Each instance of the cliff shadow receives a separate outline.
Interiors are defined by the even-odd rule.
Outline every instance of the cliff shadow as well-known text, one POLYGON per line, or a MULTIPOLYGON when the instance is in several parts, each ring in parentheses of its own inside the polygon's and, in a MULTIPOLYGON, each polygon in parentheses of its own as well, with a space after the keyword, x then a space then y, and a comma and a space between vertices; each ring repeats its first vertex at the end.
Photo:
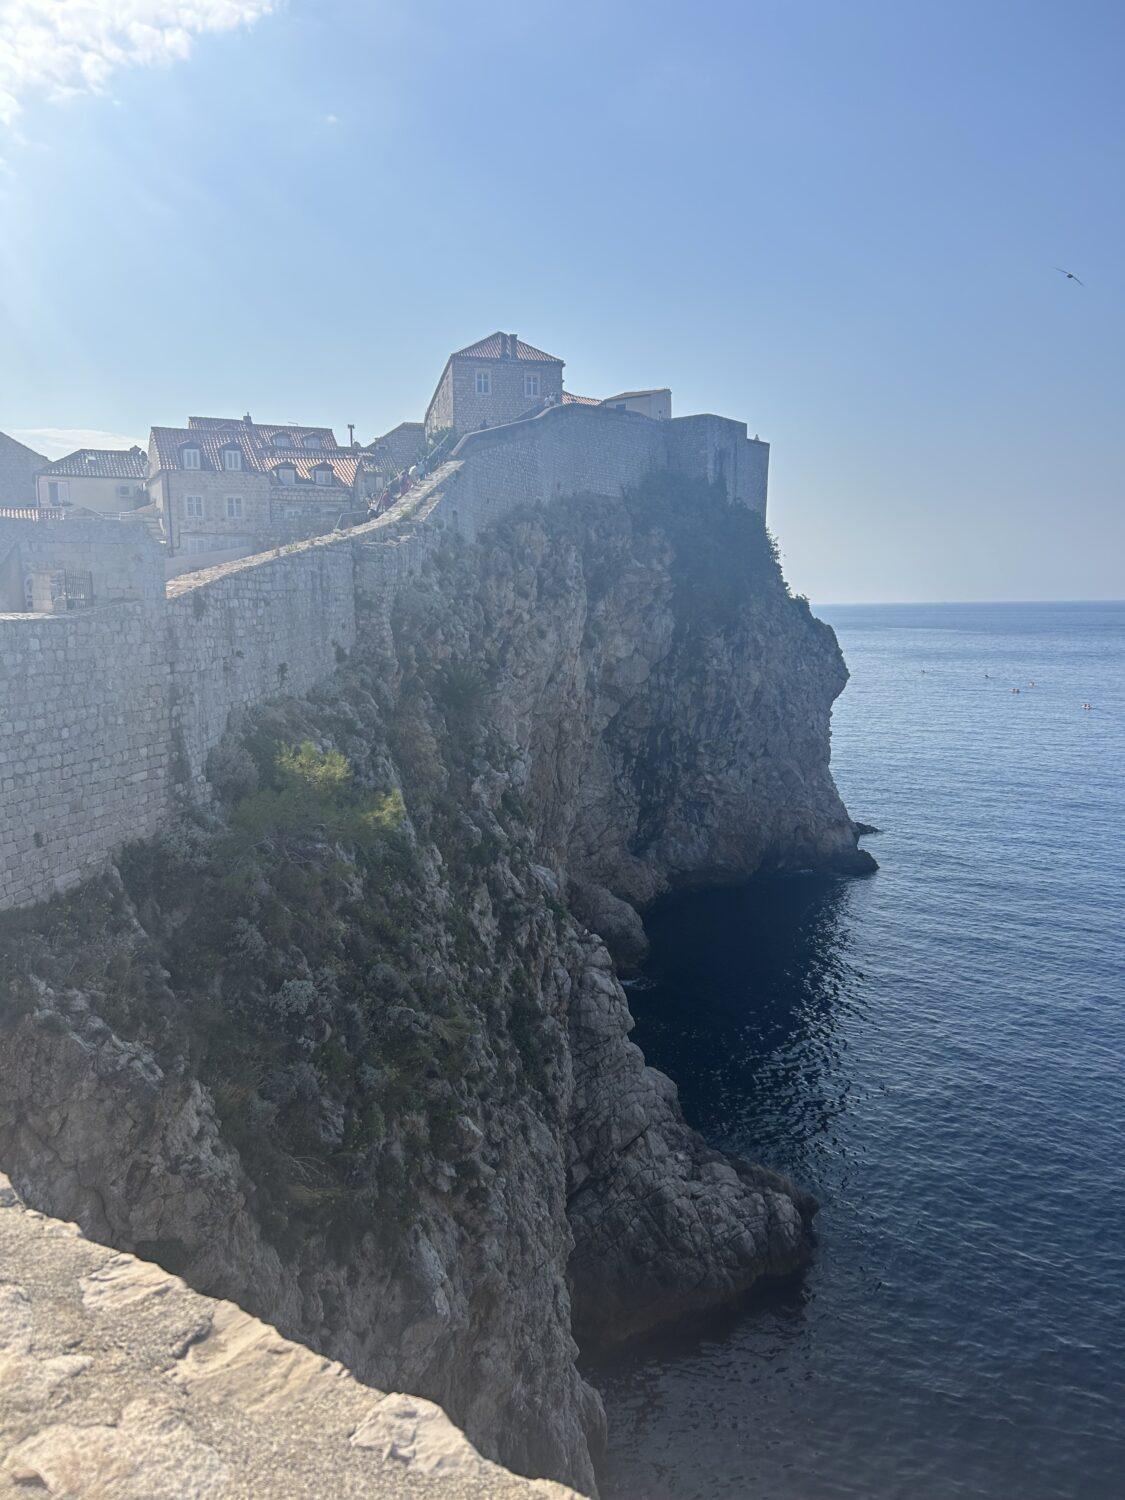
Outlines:
POLYGON ((716 1148, 732 1151, 780 1171, 816 1193, 820 1153, 831 1148, 834 1121, 848 1105, 849 1083, 844 1064, 843 1022, 855 1002, 850 913, 854 884, 841 876, 812 874, 759 878, 735 888, 678 894, 656 904, 645 917, 651 948, 642 976, 626 984, 636 1025, 633 1037, 650 1063, 675 1079, 686 1118, 716 1148))

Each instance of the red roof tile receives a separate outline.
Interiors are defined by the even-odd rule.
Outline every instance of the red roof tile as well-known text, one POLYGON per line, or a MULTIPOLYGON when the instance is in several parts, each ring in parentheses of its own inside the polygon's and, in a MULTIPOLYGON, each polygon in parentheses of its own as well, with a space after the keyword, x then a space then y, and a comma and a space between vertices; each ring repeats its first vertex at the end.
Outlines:
POLYGON ((197 429, 153 427, 150 434, 149 455, 154 469, 175 468, 183 467, 181 455, 184 448, 198 448, 201 457, 200 468, 204 471, 223 471, 222 451, 226 448, 235 447, 243 454, 243 468, 251 472, 262 472, 256 447, 248 437, 244 428, 221 429, 203 428, 197 429))
POLYGON ((544 361, 562 364, 563 361, 520 340, 516 336, 497 332, 457 352, 452 357, 462 357, 478 359, 501 358, 513 358, 512 350, 514 345, 514 357, 519 360, 532 361, 544 361))
POLYGON ((333 430, 329 427, 307 426, 293 423, 275 424, 266 424, 255 422, 247 422, 245 418, 224 418, 191 416, 188 420, 188 428, 195 430, 222 429, 244 429, 262 435, 270 441, 276 433, 288 433, 298 448, 304 437, 312 435, 320 437, 324 446, 335 448, 339 446, 333 430))
POLYGON ((597 406, 601 404, 599 398, 594 398, 580 395, 564 390, 562 398, 562 404, 578 404, 592 406, 597 406))
POLYGON ((271 453, 265 463, 266 471, 272 474, 282 467, 294 467, 299 482, 316 483, 313 470, 327 466, 332 469, 335 484, 350 488, 354 483, 357 471, 362 467, 373 472, 375 467, 369 455, 349 450, 341 450, 337 452, 326 451, 319 454, 285 453, 271 453))
POLYGON ((40 471, 43 475, 143 480, 148 476, 148 462, 144 451, 138 448, 126 450, 104 450, 83 448, 45 465, 40 471))
POLYGON ((208 472, 240 472, 224 470, 223 450, 235 447, 242 455, 242 471, 266 475, 283 463, 291 463, 297 469, 299 479, 313 482, 311 470, 326 460, 342 484, 351 485, 356 473, 355 450, 338 446, 332 429, 253 423, 230 419, 191 418, 193 425, 187 428, 152 428, 148 453, 155 469, 182 468, 182 449, 194 447, 200 451, 200 470, 208 472), (278 434, 288 435, 292 447, 278 447, 275 441, 278 434), (301 445, 306 437, 316 438, 321 446, 309 447, 301 445))

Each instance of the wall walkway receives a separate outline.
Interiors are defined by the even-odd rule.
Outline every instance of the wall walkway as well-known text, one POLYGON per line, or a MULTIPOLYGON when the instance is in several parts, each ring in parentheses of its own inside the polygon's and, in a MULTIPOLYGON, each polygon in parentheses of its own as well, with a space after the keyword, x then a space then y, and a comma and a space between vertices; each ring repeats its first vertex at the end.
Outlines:
POLYGON ((121 582, 122 552, 114 553, 114 587, 106 604, 64 615, 0 613, 0 909, 29 904, 69 888, 100 869, 124 843, 154 835, 183 799, 207 797, 205 765, 233 713, 282 693, 302 694, 331 675, 355 642, 357 600, 370 601, 388 617, 395 592, 451 532, 469 539, 515 506, 545 505, 578 493, 614 497, 660 467, 725 482, 732 498, 765 514, 768 445, 747 439, 745 425, 710 415, 655 422, 634 414, 571 406, 461 439, 449 461, 382 517, 349 531, 304 541, 171 580, 162 591, 151 587, 152 560, 138 551, 136 587, 121 582))

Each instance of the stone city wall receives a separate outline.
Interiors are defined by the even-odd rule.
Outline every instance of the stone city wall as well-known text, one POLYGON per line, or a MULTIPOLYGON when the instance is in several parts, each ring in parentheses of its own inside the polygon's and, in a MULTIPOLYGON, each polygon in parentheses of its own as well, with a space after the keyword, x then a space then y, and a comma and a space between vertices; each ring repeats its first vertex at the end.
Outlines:
POLYGON ((70 519, 52 522, 0 519, 0 611, 51 612, 50 579, 69 570, 80 574, 91 570, 91 556, 98 556, 93 602, 98 605, 125 600, 145 600, 155 606, 164 589, 163 551, 137 520, 70 519))
MULTIPOLYGON (((234 713, 282 693, 303 694, 331 675, 355 642, 358 612, 369 629, 388 628, 394 595, 454 533, 467 540, 511 509, 586 493, 615 497, 661 466, 725 481, 733 497, 764 512, 767 445, 747 442, 744 425, 712 416, 655 422, 633 414, 573 406, 553 408, 533 419, 466 436, 446 463, 382 517, 346 532, 319 537, 173 579, 154 593, 146 540, 122 524, 115 565, 133 556, 137 570, 133 597, 62 615, 0 613, 0 909, 35 902, 94 873, 125 843, 153 835, 184 798, 207 798, 206 761, 234 713)), ((85 558, 97 582, 103 549, 94 548, 85 558)))
POLYGON ((173 696, 172 719, 179 753, 186 757, 186 780, 196 788, 201 786, 207 754, 222 736, 232 711, 283 693, 302 695, 331 674, 355 643, 355 585, 350 545, 336 537, 279 550, 281 555, 263 554, 171 580, 167 587, 167 634, 173 696))
POLYGON ((0 907, 20 905, 74 885, 104 864, 107 855, 126 841, 154 834, 170 810, 169 748, 170 738, 169 697, 171 670, 164 634, 154 630, 155 611, 143 603, 121 602, 66 614, 7 615, 0 621, 0 907))

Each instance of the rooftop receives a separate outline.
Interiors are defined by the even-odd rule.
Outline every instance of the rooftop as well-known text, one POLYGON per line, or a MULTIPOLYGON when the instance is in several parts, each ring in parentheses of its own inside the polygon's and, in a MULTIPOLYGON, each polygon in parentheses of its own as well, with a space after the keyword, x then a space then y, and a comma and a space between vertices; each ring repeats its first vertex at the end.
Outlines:
POLYGON ((455 352, 452 357, 462 357, 478 359, 502 358, 538 362, 550 362, 562 364, 562 360, 522 341, 516 335, 497 332, 473 344, 455 352))
POLYGON ((261 435, 270 442, 277 433, 289 434, 295 441, 310 436, 319 437, 325 446, 335 448, 339 446, 333 430, 329 427, 307 426, 293 423, 267 424, 254 422, 248 414, 241 418, 229 418, 188 416, 188 428, 194 430, 225 430, 238 429, 261 435))
POLYGON ((331 468, 337 484, 349 488, 354 484, 357 473, 363 470, 374 473, 378 467, 372 456, 364 451, 349 449, 336 449, 314 454, 276 452, 262 461, 265 471, 272 473, 281 467, 292 467, 296 472, 298 482, 315 483, 313 471, 318 468, 331 468))
POLYGON ((145 451, 138 447, 125 450, 79 449, 59 459, 44 465, 40 471, 43 475, 68 477, 87 477, 142 480, 147 477, 148 463, 145 451))
POLYGON ((314 469, 331 468, 336 485, 350 489, 360 468, 370 465, 369 456, 356 449, 339 447, 331 428, 302 427, 292 424, 258 424, 236 419, 190 418, 188 428, 153 427, 150 438, 150 456, 155 469, 181 469, 183 449, 190 447, 200 450, 200 472, 234 473, 225 469, 223 452, 234 448, 242 454, 242 472, 269 476, 285 466, 295 469, 298 483, 315 483, 314 469), (279 447, 278 436, 289 442, 279 447))

